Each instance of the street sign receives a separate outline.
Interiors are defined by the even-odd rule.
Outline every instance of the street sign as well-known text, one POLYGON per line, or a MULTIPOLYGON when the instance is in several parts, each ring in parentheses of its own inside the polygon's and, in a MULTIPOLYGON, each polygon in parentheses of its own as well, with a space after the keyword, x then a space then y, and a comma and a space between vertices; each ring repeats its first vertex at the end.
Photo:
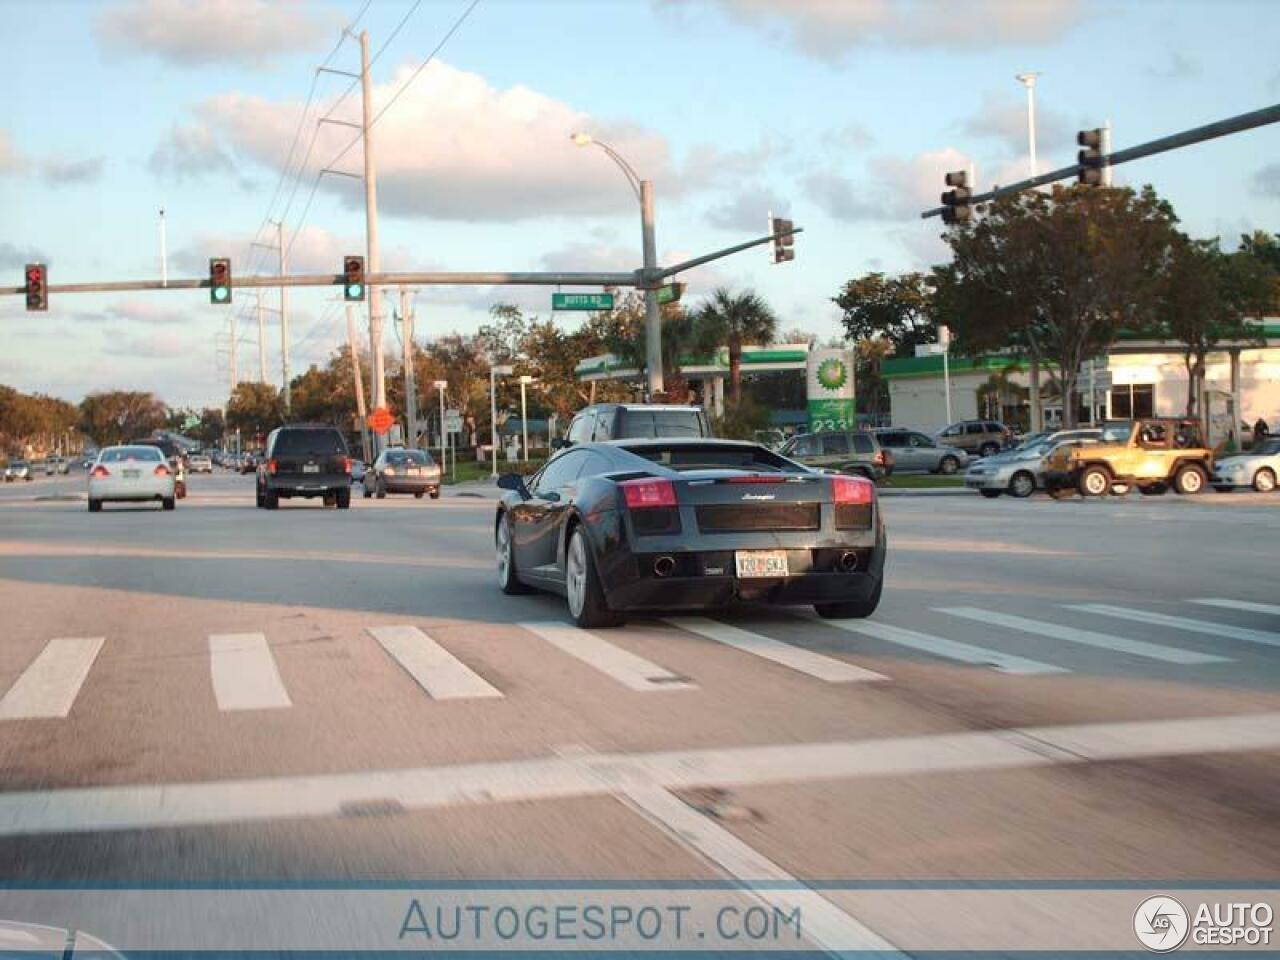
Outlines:
POLYGON ((657 289, 657 302, 662 305, 679 301, 683 295, 686 285, 685 283, 672 282, 657 289))
POLYGON ((368 418, 368 425, 377 435, 385 435, 395 421, 387 407, 379 407, 370 414, 368 418))
POLYGON ((444 415, 444 424, 445 432, 450 434, 461 433, 463 428, 462 416, 460 411, 455 409, 447 409, 444 415))
POLYGON ((584 310, 593 311, 606 311, 614 309, 614 293, 552 293, 552 311, 584 310))

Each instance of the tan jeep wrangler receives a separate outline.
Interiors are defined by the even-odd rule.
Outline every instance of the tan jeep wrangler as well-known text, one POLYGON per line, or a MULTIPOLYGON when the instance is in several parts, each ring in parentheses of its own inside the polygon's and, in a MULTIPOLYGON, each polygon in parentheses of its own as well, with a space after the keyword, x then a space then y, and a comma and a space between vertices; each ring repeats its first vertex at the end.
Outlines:
POLYGON ((1126 438, 1109 442, 1058 448, 1046 464, 1045 486, 1056 497, 1075 489, 1087 497, 1126 493, 1132 485, 1145 494, 1163 494, 1171 487, 1181 494, 1198 494, 1204 490, 1212 473, 1213 455, 1203 442, 1199 424, 1196 420, 1152 419, 1135 420, 1126 438))

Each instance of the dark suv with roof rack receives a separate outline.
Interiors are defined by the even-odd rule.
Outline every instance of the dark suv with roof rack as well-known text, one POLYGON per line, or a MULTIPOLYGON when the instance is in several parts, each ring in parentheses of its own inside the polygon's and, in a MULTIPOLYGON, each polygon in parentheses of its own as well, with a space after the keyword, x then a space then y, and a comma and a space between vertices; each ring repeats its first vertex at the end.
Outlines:
POLYGON ((339 509, 349 509, 351 493, 351 461, 345 439, 336 427, 317 424, 296 424, 279 427, 268 435, 265 450, 258 463, 256 474, 256 491, 257 507, 276 510, 281 498, 322 498, 325 506, 335 506, 339 509))

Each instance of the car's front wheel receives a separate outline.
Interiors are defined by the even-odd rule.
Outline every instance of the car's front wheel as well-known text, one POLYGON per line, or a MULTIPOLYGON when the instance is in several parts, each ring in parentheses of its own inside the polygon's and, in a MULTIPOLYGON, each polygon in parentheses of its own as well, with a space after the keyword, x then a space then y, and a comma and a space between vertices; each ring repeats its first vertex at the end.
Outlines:
POLYGON ((1026 498, 1031 496, 1035 489, 1035 480, 1033 475, 1026 471, 1020 471, 1011 478, 1008 489, 1010 495, 1017 498, 1026 498))
POLYGON ((816 604, 814 608, 819 616, 826 619, 859 619, 871 616, 877 608, 881 598, 883 581, 879 580, 876 585, 871 595, 865 600, 822 604, 816 604))
POLYGON ((162 498, 162 508, 166 511, 173 511, 176 507, 176 501, 174 497, 162 498))
POLYGON ((1255 473, 1253 481, 1253 487, 1255 491, 1265 493, 1276 490, 1277 480, 1275 472, 1269 468, 1263 467, 1255 473))
POLYGON ((504 513, 497 522, 495 533, 495 546, 499 586, 504 594, 515 595, 529 592, 529 588, 518 579, 514 554, 514 546, 510 520, 504 513))
POLYGON ((938 467, 938 472, 944 475, 953 475, 959 470, 959 462, 957 457, 946 455, 940 461, 938 467))
POLYGON ((610 610, 604 596, 586 535, 580 526, 572 531, 566 557, 566 590, 569 609, 575 624, 581 628, 602 628, 620 625, 626 619, 617 612, 610 610))

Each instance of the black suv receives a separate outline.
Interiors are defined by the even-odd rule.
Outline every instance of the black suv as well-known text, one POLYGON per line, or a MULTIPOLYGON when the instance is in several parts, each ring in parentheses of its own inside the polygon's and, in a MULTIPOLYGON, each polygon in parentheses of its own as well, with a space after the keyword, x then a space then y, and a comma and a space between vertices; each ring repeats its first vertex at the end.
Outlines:
POLYGON ((557 440, 553 444, 556 448, 571 446, 577 443, 594 442, 622 439, 691 438, 707 438, 712 436, 710 425, 704 410, 700 407, 687 405, 635 404, 610 403, 588 406, 575 415, 563 440, 557 440))
POLYGON ((346 442, 340 431, 332 426, 313 424, 298 424, 279 427, 269 434, 264 452, 257 465, 256 478, 257 507, 276 510, 280 498, 302 497, 307 498, 322 497, 325 505, 345 509, 350 507, 351 463, 346 442))

